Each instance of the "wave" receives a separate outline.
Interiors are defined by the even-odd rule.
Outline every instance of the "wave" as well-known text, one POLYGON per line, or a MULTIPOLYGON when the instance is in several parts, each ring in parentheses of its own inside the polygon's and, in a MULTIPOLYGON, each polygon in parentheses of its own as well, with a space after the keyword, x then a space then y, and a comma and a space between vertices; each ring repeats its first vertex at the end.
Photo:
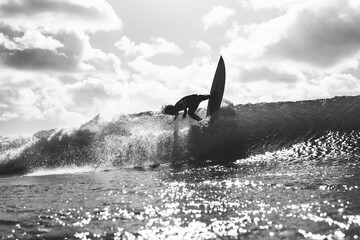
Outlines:
MULTIPOLYGON (((52 169, 73 166, 81 167, 90 166, 95 168, 102 167, 114 167, 118 168, 129 167, 147 167, 154 168, 160 164, 167 163, 176 165, 184 162, 203 163, 209 160, 219 163, 226 163, 257 156, 266 156, 270 153, 278 158, 284 156, 289 159, 302 159, 357 158, 359 154, 360 118, 360 97, 339 97, 307 101, 248 104, 235 106, 228 101, 224 101, 222 107, 216 114, 215 120, 210 124, 205 122, 199 123, 188 118, 169 125, 170 117, 156 112, 146 112, 135 114, 123 115, 112 121, 103 121, 99 115, 76 130, 51 130, 39 132, 29 137, 8 138, 0 137, 0 174, 25 174, 38 169, 52 169)), ((197 114, 204 116, 206 110, 200 109, 197 114)))

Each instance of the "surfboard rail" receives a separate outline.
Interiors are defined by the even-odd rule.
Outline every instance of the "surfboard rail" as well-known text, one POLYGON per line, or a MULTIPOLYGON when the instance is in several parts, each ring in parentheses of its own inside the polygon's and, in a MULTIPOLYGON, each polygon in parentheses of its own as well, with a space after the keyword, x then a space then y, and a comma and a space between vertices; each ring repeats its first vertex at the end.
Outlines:
POLYGON ((222 56, 220 56, 217 67, 215 73, 211 88, 210 93, 213 97, 209 99, 208 103, 206 116, 208 117, 212 115, 217 111, 218 111, 221 105, 225 87, 225 81, 226 77, 225 64, 222 56))

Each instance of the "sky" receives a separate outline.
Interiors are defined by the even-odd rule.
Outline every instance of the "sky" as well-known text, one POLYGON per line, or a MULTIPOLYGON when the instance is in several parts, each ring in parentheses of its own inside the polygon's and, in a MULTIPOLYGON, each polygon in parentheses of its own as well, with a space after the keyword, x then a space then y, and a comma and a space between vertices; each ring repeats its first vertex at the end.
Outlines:
POLYGON ((185 95, 196 93, 205 95, 209 92, 219 56, 224 58, 227 74, 224 98, 236 104, 282 101, 292 101, 358 95, 360 91, 360 1, 355 0, 168 0, 0 0, 0 135, 32 134, 40 130, 76 126, 88 121, 98 114, 108 119, 118 115, 146 111, 159 111, 164 104, 173 104, 185 95))

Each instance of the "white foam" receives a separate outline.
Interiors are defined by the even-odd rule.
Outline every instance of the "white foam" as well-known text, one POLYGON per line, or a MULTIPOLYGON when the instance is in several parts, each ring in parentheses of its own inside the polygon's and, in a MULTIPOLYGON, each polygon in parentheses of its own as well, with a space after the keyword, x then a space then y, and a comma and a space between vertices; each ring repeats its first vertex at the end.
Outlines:
POLYGON ((90 166, 79 167, 65 166, 67 167, 63 167, 52 169, 42 169, 44 168, 34 170, 34 171, 25 175, 26 176, 37 176, 56 175, 71 174, 75 174, 82 173, 91 172, 95 171, 95 168, 90 166))

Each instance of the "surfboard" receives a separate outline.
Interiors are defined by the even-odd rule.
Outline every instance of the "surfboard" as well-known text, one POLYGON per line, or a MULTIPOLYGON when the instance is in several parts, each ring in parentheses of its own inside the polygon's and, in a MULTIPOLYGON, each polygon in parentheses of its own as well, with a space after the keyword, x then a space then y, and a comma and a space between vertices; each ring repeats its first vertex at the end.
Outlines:
POLYGON ((223 59, 221 55, 218 63, 210 92, 210 94, 216 94, 215 97, 210 98, 208 102, 207 111, 206 117, 210 116, 216 112, 220 107, 222 100, 224 92, 225 84, 225 80, 226 76, 225 71, 225 64, 223 59))

